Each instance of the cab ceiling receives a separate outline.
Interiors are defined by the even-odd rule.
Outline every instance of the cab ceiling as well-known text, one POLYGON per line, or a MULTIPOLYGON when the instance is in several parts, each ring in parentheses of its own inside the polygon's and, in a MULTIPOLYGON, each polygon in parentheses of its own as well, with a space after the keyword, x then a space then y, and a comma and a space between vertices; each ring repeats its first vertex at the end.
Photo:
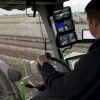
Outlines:
MULTIPOLYGON (((26 7, 25 0, 0 0, 0 8, 10 11, 9 10, 17 9, 20 10, 25 10, 26 7)), ((70 1, 68 0, 36 0, 35 3, 36 1, 36 5, 49 5, 53 4, 62 3, 66 1, 70 1)), ((32 7, 32 3, 31 5, 28 7, 32 7)))

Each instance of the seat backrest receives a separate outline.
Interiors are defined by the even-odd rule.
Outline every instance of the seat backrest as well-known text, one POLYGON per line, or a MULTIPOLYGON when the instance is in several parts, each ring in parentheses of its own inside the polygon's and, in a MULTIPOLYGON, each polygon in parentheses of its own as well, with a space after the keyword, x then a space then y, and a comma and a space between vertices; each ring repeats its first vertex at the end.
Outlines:
POLYGON ((10 81, 13 82, 18 82, 22 77, 21 73, 17 70, 10 68, 8 70, 8 76, 10 81))

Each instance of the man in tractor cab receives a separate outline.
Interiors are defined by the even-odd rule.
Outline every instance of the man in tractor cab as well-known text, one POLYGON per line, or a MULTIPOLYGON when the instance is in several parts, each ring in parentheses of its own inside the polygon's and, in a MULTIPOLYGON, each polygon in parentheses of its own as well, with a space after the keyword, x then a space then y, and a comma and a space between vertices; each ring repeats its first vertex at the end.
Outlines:
MULTIPOLYGON (((89 26, 90 31, 92 35, 96 38, 98 39, 93 43, 89 49, 87 54, 81 58, 76 66, 76 68, 72 71, 62 76, 60 76, 56 70, 51 66, 48 59, 43 55, 38 58, 37 57, 37 61, 41 66, 40 73, 42 76, 45 83, 45 85, 46 89, 42 92, 37 92, 35 96, 33 98, 37 96, 51 97, 60 98, 71 100, 100 100, 100 0, 91 0, 87 6, 86 6, 85 10, 87 14, 87 18, 89 26)), ((33 100, 32 98, 31 100, 33 100)))

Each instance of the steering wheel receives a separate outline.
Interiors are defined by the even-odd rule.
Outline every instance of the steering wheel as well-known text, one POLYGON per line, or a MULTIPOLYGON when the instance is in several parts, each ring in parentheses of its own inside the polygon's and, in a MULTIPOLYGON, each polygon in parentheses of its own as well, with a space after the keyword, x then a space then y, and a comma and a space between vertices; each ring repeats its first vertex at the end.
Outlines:
POLYGON ((71 72, 71 70, 69 66, 67 64, 60 60, 54 57, 51 57, 50 60, 55 61, 59 63, 65 67, 66 69, 67 70, 69 71, 67 72, 71 72))
MULTIPOLYGON (((46 53, 46 57, 51 60, 54 61, 58 62, 59 63, 65 67, 68 72, 71 72, 71 70, 69 66, 67 64, 60 60, 54 57, 50 57, 52 56, 48 53, 46 53)), ((38 70, 42 69, 40 68, 42 67, 38 64, 37 66, 38 70)), ((39 72, 40 72, 41 71, 39 71, 39 72)))
MULTIPOLYGON (((59 63, 65 67, 68 72, 71 72, 71 70, 69 66, 67 64, 60 60, 54 57, 50 57, 52 56, 48 53, 46 53, 46 57, 51 60, 54 61, 58 62, 59 63)), ((44 91, 45 89, 45 85, 39 85, 34 88, 38 89, 40 91, 44 91)), ((37 68, 41 75, 41 65, 39 64, 37 64, 37 68)), ((65 73, 59 72, 59 75, 63 75, 61 76, 65 75, 65 73)))

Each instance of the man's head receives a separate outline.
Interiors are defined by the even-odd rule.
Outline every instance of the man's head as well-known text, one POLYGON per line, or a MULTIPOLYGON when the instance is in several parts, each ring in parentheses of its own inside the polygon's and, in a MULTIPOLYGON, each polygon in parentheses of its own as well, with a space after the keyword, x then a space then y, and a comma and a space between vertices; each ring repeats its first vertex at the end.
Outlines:
POLYGON ((100 38, 100 0, 91 0, 87 6, 86 5, 85 11, 87 14, 87 19, 89 23, 89 28, 92 35, 96 38, 100 38))

